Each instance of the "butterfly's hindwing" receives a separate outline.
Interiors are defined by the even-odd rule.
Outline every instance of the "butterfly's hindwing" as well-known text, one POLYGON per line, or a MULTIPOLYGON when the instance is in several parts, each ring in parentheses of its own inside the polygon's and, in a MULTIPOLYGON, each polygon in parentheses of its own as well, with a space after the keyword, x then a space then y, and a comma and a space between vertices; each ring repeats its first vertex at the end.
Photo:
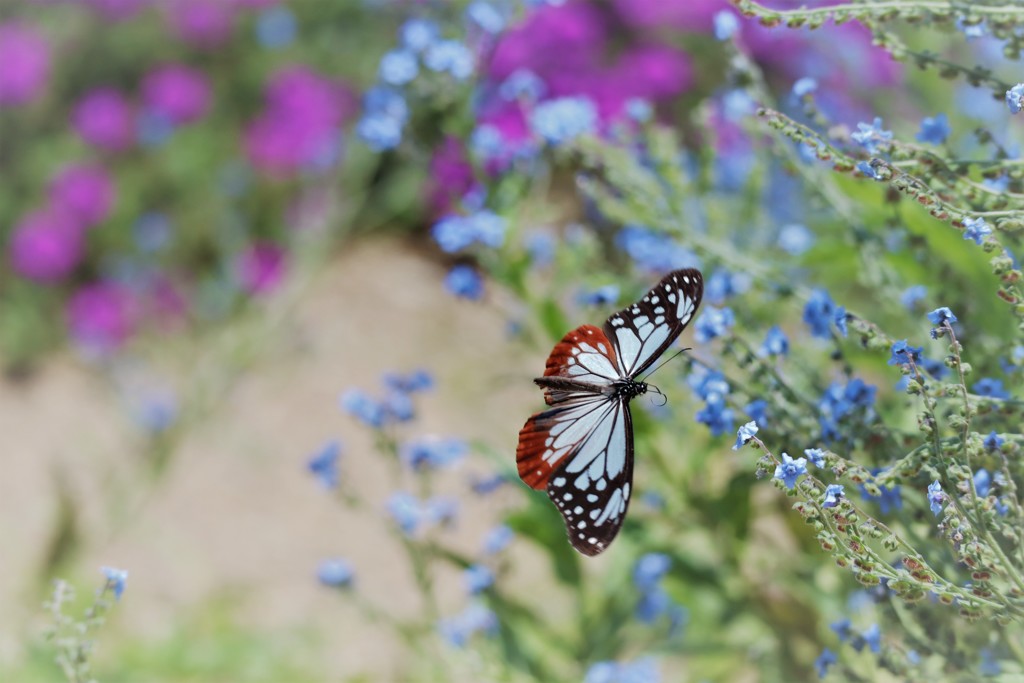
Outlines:
POLYGON ((606 396, 594 393, 568 392, 559 392, 559 401, 550 409, 533 415, 520 431, 517 453, 517 465, 520 478, 532 488, 542 490, 547 488, 550 475, 579 444, 592 422, 593 414, 610 401, 606 396))
POLYGON ((618 370, 623 377, 634 378, 650 367, 675 340, 692 318, 702 298, 703 284, 701 273, 694 269, 682 269, 668 274, 638 302, 612 315, 603 326, 606 337, 612 341, 619 363, 618 370))
POLYGON ((633 462, 633 440, 630 414, 627 400, 612 399, 600 410, 592 428, 579 446, 550 477, 547 490, 549 496, 562 514, 571 544, 580 552, 590 557, 605 550, 620 530, 627 510, 631 491, 633 462))

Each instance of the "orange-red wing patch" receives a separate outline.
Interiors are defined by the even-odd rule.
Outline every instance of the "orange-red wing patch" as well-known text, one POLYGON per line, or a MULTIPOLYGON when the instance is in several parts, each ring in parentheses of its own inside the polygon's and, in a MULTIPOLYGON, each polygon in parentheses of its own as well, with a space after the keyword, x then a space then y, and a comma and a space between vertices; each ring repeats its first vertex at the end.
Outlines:
POLYGON ((553 465, 544 460, 551 421, 547 418, 546 413, 539 413, 532 416, 520 431, 516 456, 519 476, 528 485, 534 489, 542 490, 546 489, 550 476, 554 469, 553 465))
MULTIPOLYGON (((613 368, 618 368, 614 349, 603 330, 593 325, 585 324, 566 334, 559 343, 555 346, 547 360, 544 376, 563 376, 586 380, 587 378, 570 372, 571 368, 578 363, 577 357, 589 349, 591 353, 599 353, 607 358, 613 368)), ((606 379, 613 379, 609 375, 606 379)))

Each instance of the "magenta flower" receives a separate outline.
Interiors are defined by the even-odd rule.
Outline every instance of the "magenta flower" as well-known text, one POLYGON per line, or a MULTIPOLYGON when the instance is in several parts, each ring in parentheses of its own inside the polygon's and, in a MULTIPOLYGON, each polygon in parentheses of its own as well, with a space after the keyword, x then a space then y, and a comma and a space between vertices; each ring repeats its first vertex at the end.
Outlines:
POLYGON ((71 272, 80 261, 84 252, 81 232, 74 218, 61 210, 50 208, 36 211, 28 214, 15 226, 10 237, 9 256, 13 270, 25 278, 39 282, 48 283, 59 281, 71 272))
POLYGON ((63 210, 76 219, 81 229, 87 229, 107 219, 111 212, 116 195, 116 191, 112 178, 102 166, 95 164, 72 164, 62 168, 50 183, 49 192, 51 204, 63 210))
POLYGON ((322 168, 332 165, 340 152, 340 126, 354 109, 354 99, 347 89, 306 67, 297 66, 284 69, 273 76, 267 86, 266 108, 247 128, 244 135, 244 146, 251 163, 260 170, 278 176, 286 176, 305 168, 322 168))
POLYGON ((490 75, 500 82, 519 69, 528 69, 546 80, 545 75, 561 72, 566 73, 596 65, 604 54, 610 28, 604 19, 599 8, 588 3, 567 3, 560 6, 544 5, 529 13, 524 22, 504 34, 495 49, 488 70, 490 75))
POLYGON ((27 104, 39 98, 43 93, 49 79, 50 69, 50 56, 48 43, 34 28, 17 22, 0 23, 0 102, 0 106, 27 104))
POLYGON ((440 216, 450 212, 456 202, 472 189, 475 183, 473 169, 467 159, 461 142, 456 137, 447 137, 441 145, 434 151, 429 167, 430 188, 429 201, 435 215, 440 216))
POLYGON ((67 305, 66 313, 69 330, 76 342, 91 349, 102 351, 107 351, 115 349, 125 342, 135 331, 138 317, 135 302, 130 292, 123 286, 113 282, 99 282, 81 287, 71 298, 67 305))
POLYGON ((689 31, 710 32, 716 12, 730 7, 729 0, 613 0, 612 5, 616 13, 627 25, 638 28, 658 28, 666 26, 689 31))
POLYGON ((88 92, 76 105, 72 115, 72 124, 83 140, 87 143, 109 151, 121 151, 127 148, 132 142, 134 135, 133 113, 130 105, 124 96, 113 88, 99 88, 88 92))
POLYGON ((158 113, 175 125, 181 125, 193 122, 203 117, 209 109, 211 94, 210 86, 203 72, 178 64, 170 64, 155 69, 144 78, 142 85, 142 100, 149 111, 158 113))
POLYGON ((167 5, 172 32, 182 41, 198 47, 216 47, 230 38, 235 18, 233 3, 225 0, 177 0, 167 5))
POLYGON ((236 277, 241 288, 251 295, 258 295, 271 292, 278 286, 283 278, 285 266, 285 257, 284 250, 277 245, 266 242, 261 242, 250 246, 238 255, 235 266, 236 277))

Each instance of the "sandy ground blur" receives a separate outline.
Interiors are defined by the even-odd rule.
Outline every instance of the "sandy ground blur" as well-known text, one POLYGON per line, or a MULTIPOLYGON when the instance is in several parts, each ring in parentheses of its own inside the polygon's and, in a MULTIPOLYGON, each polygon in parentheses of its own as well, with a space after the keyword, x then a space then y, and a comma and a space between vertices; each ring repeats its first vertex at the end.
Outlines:
MULTIPOLYGON (((228 601, 252 627, 273 632, 298 628, 318 634, 324 680, 362 672, 382 681, 394 676, 396 644, 385 633, 363 622, 352 607, 318 585, 314 575, 320 559, 343 555, 356 567, 359 590, 387 610, 400 614, 419 609, 412 577, 380 511, 395 486, 388 469, 372 451, 369 433, 339 411, 337 397, 348 386, 376 391, 382 371, 427 368, 441 380, 437 388, 420 399, 421 417, 411 432, 478 438, 512 455, 521 421, 539 401, 530 382, 538 358, 507 356, 506 321, 496 307, 457 301, 442 292, 443 268, 398 241, 356 244, 324 268, 287 301, 268 302, 270 330, 254 315, 255 324, 236 333, 249 353, 247 334, 260 336, 248 367, 228 382, 174 445, 165 472, 154 481, 141 459, 145 438, 109 381, 69 353, 52 359, 26 384, 0 384, 0 433, 5 466, 0 481, 0 660, 13 661, 22 650, 26 623, 37 624, 45 583, 38 578, 59 517, 58 481, 67 489, 83 541, 65 571, 83 583, 101 580, 97 567, 110 564, 130 570, 128 588, 104 639, 123 634, 159 640, 210 600, 228 601), (345 442, 341 475, 373 502, 368 510, 349 513, 320 488, 304 468, 309 454, 334 436, 345 442)), ((444 487, 465 501, 453 543, 474 553, 504 504, 513 504, 523 492, 511 489, 483 500, 466 494, 469 477, 491 471, 478 455, 445 476, 444 487)), ((177 341, 165 356, 155 344, 153 372, 180 388, 191 386, 219 368, 203 341, 177 341)), ((466 604, 458 574, 441 581, 442 610, 456 611, 466 604)))

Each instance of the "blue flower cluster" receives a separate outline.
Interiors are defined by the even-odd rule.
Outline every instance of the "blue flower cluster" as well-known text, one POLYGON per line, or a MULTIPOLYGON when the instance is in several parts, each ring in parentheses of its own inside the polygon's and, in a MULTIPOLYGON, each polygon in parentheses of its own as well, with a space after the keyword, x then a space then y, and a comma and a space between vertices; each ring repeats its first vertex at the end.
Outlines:
POLYGON ((836 305, 826 290, 822 289, 813 290, 803 311, 803 320, 810 329, 812 336, 827 339, 832 338, 832 326, 833 324, 843 337, 847 336, 846 311, 844 307, 836 305))
POLYGON ((640 226, 626 226, 617 234, 616 243, 631 259, 639 267, 645 271, 661 273, 680 268, 693 267, 700 268, 702 262, 694 253, 677 243, 668 235, 660 234, 640 226))
POLYGON ((718 337, 727 335, 735 323, 735 317, 733 311, 727 307, 722 308, 706 307, 695 323, 695 331, 694 338, 699 343, 706 343, 718 337))
POLYGON ((647 553, 640 557, 634 567, 633 582, 641 594, 636 610, 636 617, 644 623, 653 624, 663 616, 667 617, 670 627, 670 633, 675 634, 685 623, 688 617, 686 609, 674 602, 661 585, 662 579, 671 567, 670 557, 661 553, 647 553))
POLYGON ((529 115, 529 123, 531 131, 552 146, 559 146, 580 136, 597 131, 598 111, 592 100, 584 96, 574 96, 547 100, 537 105, 529 115))
POLYGON ((719 436, 733 431, 734 411, 726 405, 725 397, 730 393, 730 388, 723 374, 717 371, 708 370, 702 366, 695 366, 694 370, 687 376, 687 382, 696 395, 706 402, 705 407, 697 413, 696 420, 709 426, 713 436, 719 436))
POLYGON ((454 438, 443 438, 425 437, 406 443, 401 449, 400 454, 403 461, 407 466, 416 471, 440 469, 454 464, 462 460, 468 452, 468 445, 462 440, 454 438))
POLYGON ((458 503, 455 499, 438 496, 422 501, 414 495, 404 492, 395 492, 388 500, 386 505, 388 513, 399 528, 408 537, 412 537, 421 529, 438 525, 447 525, 454 521, 458 511, 458 503))
POLYGON ((459 264, 452 267, 445 277, 444 286, 447 291, 456 297, 473 301, 479 301, 484 295, 484 280, 475 267, 465 264, 459 264))
POLYGON ((342 409, 369 427, 379 429, 391 424, 412 420, 415 415, 412 399, 413 394, 430 389, 434 383, 429 374, 421 369, 409 375, 387 374, 384 378, 386 393, 383 399, 377 399, 361 389, 349 389, 341 395, 340 402, 342 409))
POLYGON ((920 142, 928 143, 938 145, 943 144, 948 138, 952 130, 945 113, 941 113, 933 117, 925 117, 921 123, 921 129, 917 134, 915 139, 920 142))
POLYGON ((722 305, 727 299, 745 292, 751 287, 752 279, 748 274, 731 272, 723 268, 718 268, 706 279, 704 290, 704 300, 709 303, 718 306, 722 305))
POLYGON ((653 658, 645 657, 629 662, 604 661, 593 664, 586 673, 583 683, 658 683, 661 679, 656 662, 653 658))
POLYGON ((868 153, 873 155, 878 153, 878 145, 892 141, 893 135, 892 131, 883 130, 882 125, 882 118, 876 117, 871 125, 862 122, 857 124, 858 131, 851 134, 851 138, 865 148, 868 153))
POLYGON ((818 404, 819 412, 819 423, 822 429, 822 438, 827 444, 840 439, 839 422, 859 411, 864 411, 867 417, 873 415, 873 409, 877 388, 867 384, 858 378, 853 378, 847 384, 833 383, 827 388, 818 404))
POLYGON ((440 634, 447 642, 456 647, 465 647, 473 636, 478 633, 493 635, 497 633, 498 627, 498 620, 496 614, 489 608, 481 602, 474 602, 456 616, 440 620, 437 627, 440 634))
POLYGON ((577 299, 580 304, 586 306, 599 306, 612 305, 618 302, 620 297, 620 289, 618 285, 614 284, 608 284, 592 290, 581 292, 577 299))

